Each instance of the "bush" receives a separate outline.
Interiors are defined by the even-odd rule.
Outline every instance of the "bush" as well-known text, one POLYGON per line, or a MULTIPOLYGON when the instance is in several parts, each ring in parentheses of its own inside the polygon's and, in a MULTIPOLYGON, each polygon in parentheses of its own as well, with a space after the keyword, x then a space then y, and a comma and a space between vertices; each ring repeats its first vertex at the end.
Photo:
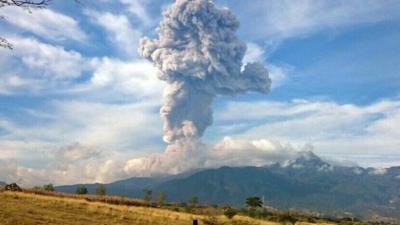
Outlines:
POLYGON ((286 223, 295 224, 298 220, 295 215, 291 215, 290 212, 286 212, 282 214, 281 214, 278 219, 279 222, 282 222, 286 224, 286 223))
POLYGON ((78 194, 83 195, 88 193, 88 192, 87 188, 83 185, 79 185, 81 186, 78 186, 76 190, 76 194, 78 194))
POLYGON ((189 207, 196 207, 198 203, 198 201, 199 201, 197 196, 193 196, 189 199, 188 203, 189 207))
POLYGON ((248 197, 246 200, 246 205, 251 208, 255 208, 262 207, 263 205, 263 203, 260 197, 256 197, 256 196, 254 197, 248 197))
POLYGON ((106 194, 106 190, 104 186, 104 185, 101 184, 97 186, 96 191, 96 195, 105 195, 106 194))
POLYGON ((53 184, 46 184, 48 185, 44 185, 43 188, 45 191, 55 191, 53 184))
POLYGON ((143 198, 145 202, 150 203, 151 203, 152 197, 152 190, 148 188, 144 188, 143 191, 144 196, 143 198))
POLYGON ((217 218, 214 216, 209 216, 203 219, 203 221, 204 225, 218 225, 221 223, 219 223, 217 218))
POLYGON ((224 215, 229 219, 231 219, 237 214, 237 210, 233 208, 229 207, 227 207, 224 211, 224 215))
POLYGON ((164 191, 160 191, 158 196, 157 203, 160 207, 164 205, 165 205, 166 197, 166 195, 164 191))

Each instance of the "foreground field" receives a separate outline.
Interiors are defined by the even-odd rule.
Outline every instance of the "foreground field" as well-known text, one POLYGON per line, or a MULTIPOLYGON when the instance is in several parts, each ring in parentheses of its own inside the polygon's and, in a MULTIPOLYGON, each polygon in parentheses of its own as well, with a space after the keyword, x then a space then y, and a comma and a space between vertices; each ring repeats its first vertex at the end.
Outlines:
MULTIPOLYGON (((122 206, 110 205, 105 203, 89 202, 85 200, 62 198, 50 196, 44 196, 26 193, 0 192, 0 225, 98 225, 178 225, 191 225, 193 219, 199 219, 200 225, 205 224, 203 220, 208 217, 162 209, 132 206, 122 206)), ((218 216, 219 224, 250 225, 276 225, 276 223, 253 219, 245 217, 237 216, 231 221, 222 216, 218 216)), ((299 225, 308 223, 298 223, 299 225)))

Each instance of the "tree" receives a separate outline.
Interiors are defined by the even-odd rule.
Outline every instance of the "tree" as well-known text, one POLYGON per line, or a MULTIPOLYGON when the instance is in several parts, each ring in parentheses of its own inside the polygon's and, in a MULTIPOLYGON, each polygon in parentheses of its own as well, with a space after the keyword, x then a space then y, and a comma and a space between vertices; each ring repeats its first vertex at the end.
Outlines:
POLYGON ((0 47, 4 48, 13 49, 13 48, 12 44, 8 42, 5 38, 0 37, 0 47))
POLYGON ((263 205, 263 203, 261 199, 259 198, 261 197, 248 197, 246 200, 246 205, 251 208, 253 208, 262 207, 263 205))
POLYGON ((237 209, 236 211, 235 209, 231 207, 227 207, 226 209, 225 207, 224 214, 228 219, 232 219, 237 213, 237 209))
POLYGON ((55 191, 53 184, 49 183, 51 184, 47 184, 43 186, 43 189, 46 191, 50 191, 51 192, 55 191))
POLYGON ((150 203, 152 198, 152 190, 148 188, 144 188, 143 190, 144 196, 144 201, 147 201, 145 202, 150 203))
POLYGON ((192 196, 189 200, 188 202, 190 207, 196 207, 198 203, 198 197, 196 196, 192 196))
POLYGON ((106 189, 104 185, 103 184, 99 184, 96 188, 96 195, 105 195, 106 193, 106 189))
POLYGON ((157 202, 159 206, 163 206, 165 203, 166 199, 166 195, 164 191, 160 191, 162 192, 159 192, 157 202))
POLYGON ((50 1, 51 0, 0 0, 0 7, 9 6, 14 6, 28 8, 26 7, 37 8, 42 8, 47 6, 50 1))
MULTIPOLYGON (((15 7, 25 9, 31 12, 32 9, 42 9, 47 7, 51 1, 52 0, 0 0, 0 8, 5 7, 15 7)), ((13 45, 6 39, 4 37, 0 37, 0 48, 4 48, 13 49, 13 45)), ((80 0, 73 0, 77 3, 80 4, 80 0)), ((0 19, 8 19, 1 16, 0 14, 0 19)))
POLYGON ((83 185, 79 185, 81 186, 78 186, 76 190, 76 194, 78 194, 83 195, 88 193, 88 192, 87 188, 83 185))
MULTIPOLYGON (((16 7, 25 9, 29 10, 34 9, 38 9, 47 7, 50 1, 51 0, 0 0, 0 8, 5 7, 16 7)), ((0 37, 0 47, 11 49, 13 48, 12 44, 2 37, 0 37)), ((0 16, 0 19, 4 19, 4 17, 0 16)))

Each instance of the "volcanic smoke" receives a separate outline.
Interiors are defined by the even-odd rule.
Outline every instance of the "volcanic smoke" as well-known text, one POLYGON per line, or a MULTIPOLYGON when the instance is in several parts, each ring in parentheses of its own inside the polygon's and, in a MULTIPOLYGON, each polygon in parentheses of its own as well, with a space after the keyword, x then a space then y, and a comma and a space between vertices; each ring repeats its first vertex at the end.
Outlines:
MULTIPOLYGON (((239 22, 229 10, 217 8, 211 0, 176 0, 174 4, 163 13, 163 18, 157 29, 158 39, 143 38, 140 43, 139 53, 154 64, 159 70, 159 78, 167 83, 164 93, 164 104, 159 112, 164 120, 163 139, 168 145, 166 151, 162 154, 138 161, 132 161, 131 164, 139 164, 151 170, 155 167, 159 169, 175 166, 173 158, 181 158, 190 155, 197 161, 195 162, 189 160, 185 163, 201 164, 201 149, 203 145, 199 140, 207 127, 211 125, 213 120, 211 105, 214 98, 219 95, 232 95, 244 94, 248 92, 258 92, 267 94, 270 90, 271 80, 265 67, 259 63, 249 63, 243 67, 242 63, 246 50, 246 44, 237 38, 235 33, 239 26, 239 22)), ((171 172, 179 172, 190 165, 184 165, 171 172)))

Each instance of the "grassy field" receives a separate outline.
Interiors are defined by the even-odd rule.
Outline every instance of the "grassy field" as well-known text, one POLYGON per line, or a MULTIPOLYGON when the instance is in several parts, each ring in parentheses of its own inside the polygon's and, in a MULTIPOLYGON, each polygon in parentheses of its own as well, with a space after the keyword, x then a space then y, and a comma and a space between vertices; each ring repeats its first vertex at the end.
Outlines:
MULTIPOLYGON (((199 219, 200 225, 207 224, 202 220, 207 219, 207 216, 188 214, 190 213, 175 212, 170 210, 146 207, 134 206, 121 206, 104 203, 92 202, 83 199, 61 198, 61 197, 37 195, 29 193, 0 192, 0 225, 126 225, 191 225, 193 219, 199 219)), ((218 224, 249 225, 274 225, 279 223, 263 221, 241 216, 236 216, 231 221, 222 216, 217 216, 218 224)), ((306 225, 306 223, 297 223, 306 225)))

